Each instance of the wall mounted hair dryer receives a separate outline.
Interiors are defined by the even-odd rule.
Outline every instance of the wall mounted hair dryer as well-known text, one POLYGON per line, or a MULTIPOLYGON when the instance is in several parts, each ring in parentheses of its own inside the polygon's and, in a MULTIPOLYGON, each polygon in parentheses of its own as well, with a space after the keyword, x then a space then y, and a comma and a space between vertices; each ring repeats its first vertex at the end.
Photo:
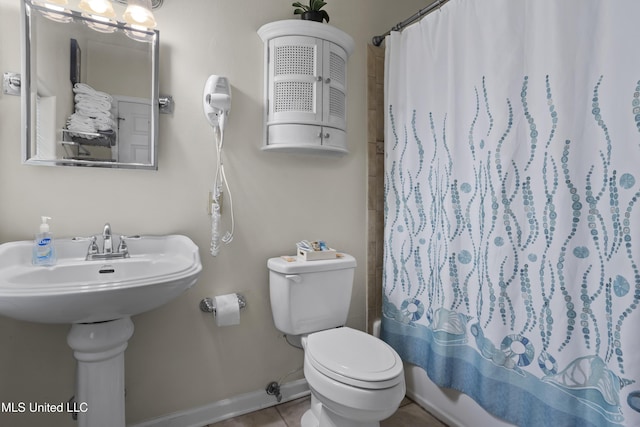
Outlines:
POLYGON ((227 78, 215 75, 211 75, 206 81, 203 93, 203 108, 205 116, 213 128, 217 154, 217 168, 212 190, 211 210, 212 224, 210 253, 214 256, 218 255, 220 248, 220 242, 229 243, 233 240, 234 224, 233 203, 222 160, 222 151, 224 136, 224 131, 231 105, 231 89, 227 78), (223 186, 226 190, 229 202, 231 225, 231 229, 222 235, 220 231, 221 215, 221 210, 223 186))
POLYGON ((203 108, 205 116, 213 128, 218 129, 223 132, 229 113, 231 105, 231 90, 227 77, 212 75, 206 81, 203 94, 203 108))

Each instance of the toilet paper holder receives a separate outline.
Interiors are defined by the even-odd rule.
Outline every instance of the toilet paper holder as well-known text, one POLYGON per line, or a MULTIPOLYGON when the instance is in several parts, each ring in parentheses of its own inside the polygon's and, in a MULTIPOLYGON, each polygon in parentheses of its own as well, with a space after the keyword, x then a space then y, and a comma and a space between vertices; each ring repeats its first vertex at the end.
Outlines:
MULTIPOLYGON (((200 310, 207 313, 213 313, 214 317, 216 314, 216 309, 213 298, 206 297, 200 301, 200 310)), ((244 309, 247 305, 246 298, 241 294, 236 293, 238 300, 238 304, 240 309, 244 309)))

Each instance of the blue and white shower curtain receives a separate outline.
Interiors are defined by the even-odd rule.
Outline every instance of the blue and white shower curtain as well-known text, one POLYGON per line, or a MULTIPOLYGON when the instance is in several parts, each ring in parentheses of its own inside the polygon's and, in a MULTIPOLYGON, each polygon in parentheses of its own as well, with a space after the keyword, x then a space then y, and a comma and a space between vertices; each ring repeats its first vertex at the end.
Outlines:
POLYGON ((436 384, 465 392, 491 413, 519 426, 640 426, 640 47, 640 0, 452 0, 420 22, 387 38, 384 297, 382 336, 407 361, 422 367, 436 384))

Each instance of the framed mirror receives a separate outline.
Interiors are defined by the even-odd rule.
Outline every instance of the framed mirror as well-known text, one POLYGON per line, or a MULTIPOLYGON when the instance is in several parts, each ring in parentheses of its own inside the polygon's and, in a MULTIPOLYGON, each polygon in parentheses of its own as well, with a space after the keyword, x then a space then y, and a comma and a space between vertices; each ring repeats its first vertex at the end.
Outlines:
POLYGON ((22 134, 23 162, 32 165, 157 169, 158 114, 158 68, 159 34, 156 30, 138 29, 121 22, 103 22, 69 9, 57 8, 53 9, 35 0, 22 0, 22 58, 22 134))

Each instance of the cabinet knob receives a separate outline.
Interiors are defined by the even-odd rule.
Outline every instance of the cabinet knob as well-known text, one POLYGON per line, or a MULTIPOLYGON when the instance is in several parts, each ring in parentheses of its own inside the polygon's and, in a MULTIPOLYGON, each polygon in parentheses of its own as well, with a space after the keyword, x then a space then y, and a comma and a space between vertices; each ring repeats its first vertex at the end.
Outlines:
POLYGON ((317 135, 318 138, 322 138, 323 136, 322 132, 320 131, 317 135))
POLYGON ((330 78, 326 78, 325 81, 326 84, 328 84, 332 81, 331 80, 330 78))
POLYGON ((317 82, 321 82, 323 79, 323 77, 321 76, 316 76, 316 80, 317 82))
POLYGON ((322 136, 326 139, 329 139, 330 137, 330 133, 326 133, 322 136))

